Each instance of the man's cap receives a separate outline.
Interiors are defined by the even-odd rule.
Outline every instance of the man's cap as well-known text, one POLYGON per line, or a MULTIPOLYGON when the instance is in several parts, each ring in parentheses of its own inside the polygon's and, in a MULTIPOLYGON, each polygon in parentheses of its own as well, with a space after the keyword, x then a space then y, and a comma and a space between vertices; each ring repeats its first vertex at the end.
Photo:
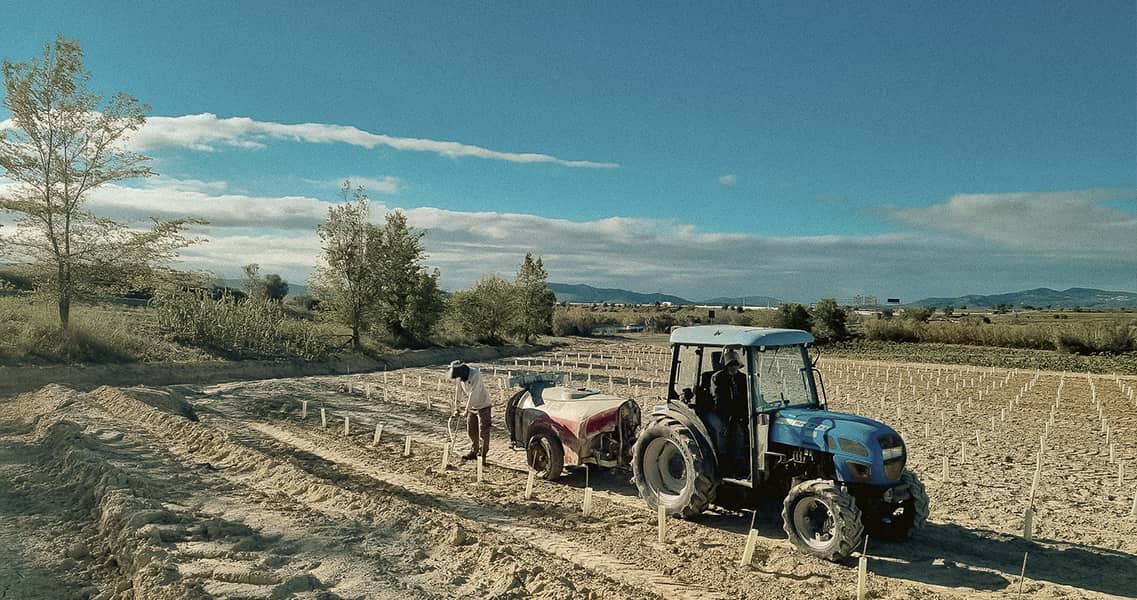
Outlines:
POLYGON ((462 371, 461 367, 465 366, 462 360, 454 360, 449 364, 448 373, 448 377, 452 379, 457 378, 462 371))
POLYGON ((741 366, 741 362, 737 351, 733 349, 727 349, 723 355, 722 362, 724 367, 733 365, 737 366, 741 366))

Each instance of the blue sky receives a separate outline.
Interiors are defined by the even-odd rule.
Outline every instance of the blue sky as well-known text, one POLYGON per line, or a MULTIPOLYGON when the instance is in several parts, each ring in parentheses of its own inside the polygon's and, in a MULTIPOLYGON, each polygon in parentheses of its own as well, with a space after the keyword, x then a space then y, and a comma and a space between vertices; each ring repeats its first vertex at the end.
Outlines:
POLYGON ((1132 2, 780 3, 333 3, 21 3, 7 7, 0 28, 0 57, 26 61, 58 33, 80 39, 96 90, 129 92, 152 106, 150 125, 132 143, 152 156, 161 177, 100 191, 92 206, 123 218, 190 213, 209 218, 208 242, 185 252, 185 264, 231 274, 247 261, 302 281, 317 259, 314 226, 346 176, 368 184, 377 212, 399 207, 428 232, 427 247, 448 288, 463 287, 489 271, 511 273, 527 250, 543 255, 554 280, 705 297, 732 294, 760 294, 799 300, 866 293, 906 299, 1040 287, 1137 288, 1137 10, 1132 2))

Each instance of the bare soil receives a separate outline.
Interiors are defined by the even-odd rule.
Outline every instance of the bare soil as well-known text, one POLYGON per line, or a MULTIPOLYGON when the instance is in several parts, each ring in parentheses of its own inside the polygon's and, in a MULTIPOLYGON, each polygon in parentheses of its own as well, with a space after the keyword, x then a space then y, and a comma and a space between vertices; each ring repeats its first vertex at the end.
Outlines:
MULTIPOLYGON (((455 447, 444 470, 441 450, 450 440, 443 364, 363 374, 162 386, 104 387, 85 392, 55 384, 0 400, 0 598, 855 598, 856 560, 833 564, 800 555, 784 538, 777 499, 758 503, 759 545, 751 565, 738 565, 751 516, 749 511, 718 507, 694 521, 671 521, 666 544, 658 543, 655 518, 637 496, 626 471, 570 471, 557 483, 537 481, 535 497, 526 501, 524 455, 508 449, 498 407, 489 464, 479 484, 474 463, 459 460, 465 436, 461 424, 453 424, 455 447), (580 512, 585 477, 596 492, 591 516, 580 512), (377 424, 384 426, 378 444, 373 443, 377 424), (402 456, 409 435, 413 456, 402 456)), ((931 523, 904 543, 869 542, 869 598, 1004 598, 1019 593, 1032 598, 1137 597, 1137 518, 1132 514, 1137 474, 1137 378, 916 364, 828 360, 824 376, 832 408, 877 418, 898 428, 909 447, 909 466, 925 480, 932 503, 931 523), (1040 450, 1043 463, 1034 502, 1034 541, 1022 540, 1022 523, 1040 450)), ((531 357, 481 363, 499 405, 509 393, 499 385, 511 370, 545 370, 573 374, 575 382, 635 398, 649 411, 662 389, 666 360, 658 347, 621 343, 584 342, 531 357)))

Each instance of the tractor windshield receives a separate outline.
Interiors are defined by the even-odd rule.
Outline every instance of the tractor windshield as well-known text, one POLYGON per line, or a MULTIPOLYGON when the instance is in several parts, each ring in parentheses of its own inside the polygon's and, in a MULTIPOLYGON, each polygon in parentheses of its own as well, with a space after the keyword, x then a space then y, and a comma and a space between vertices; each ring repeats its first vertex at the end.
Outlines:
POLYGON ((779 407, 798 405, 813 405, 817 404, 812 385, 812 373, 808 356, 803 345, 766 347, 750 353, 752 362, 751 372, 757 376, 752 379, 756 392, 751 395, 755 400, 755 410, 761 411, 779 407))

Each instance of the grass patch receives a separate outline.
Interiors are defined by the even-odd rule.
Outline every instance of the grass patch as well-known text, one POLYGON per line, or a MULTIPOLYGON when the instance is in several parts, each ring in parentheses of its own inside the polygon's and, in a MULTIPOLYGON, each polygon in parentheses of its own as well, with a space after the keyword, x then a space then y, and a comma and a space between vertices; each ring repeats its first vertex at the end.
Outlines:
POLYGON ((63 332, 59 325, 58 309, 55 304, 27 296, 0 297, 0 362, 7 364, 112 363, 187 361, 208 359, 204 353, 180 346, 160 336, 152 310, 102 305, 76 305, 72 307, 69 330, 63 332))

